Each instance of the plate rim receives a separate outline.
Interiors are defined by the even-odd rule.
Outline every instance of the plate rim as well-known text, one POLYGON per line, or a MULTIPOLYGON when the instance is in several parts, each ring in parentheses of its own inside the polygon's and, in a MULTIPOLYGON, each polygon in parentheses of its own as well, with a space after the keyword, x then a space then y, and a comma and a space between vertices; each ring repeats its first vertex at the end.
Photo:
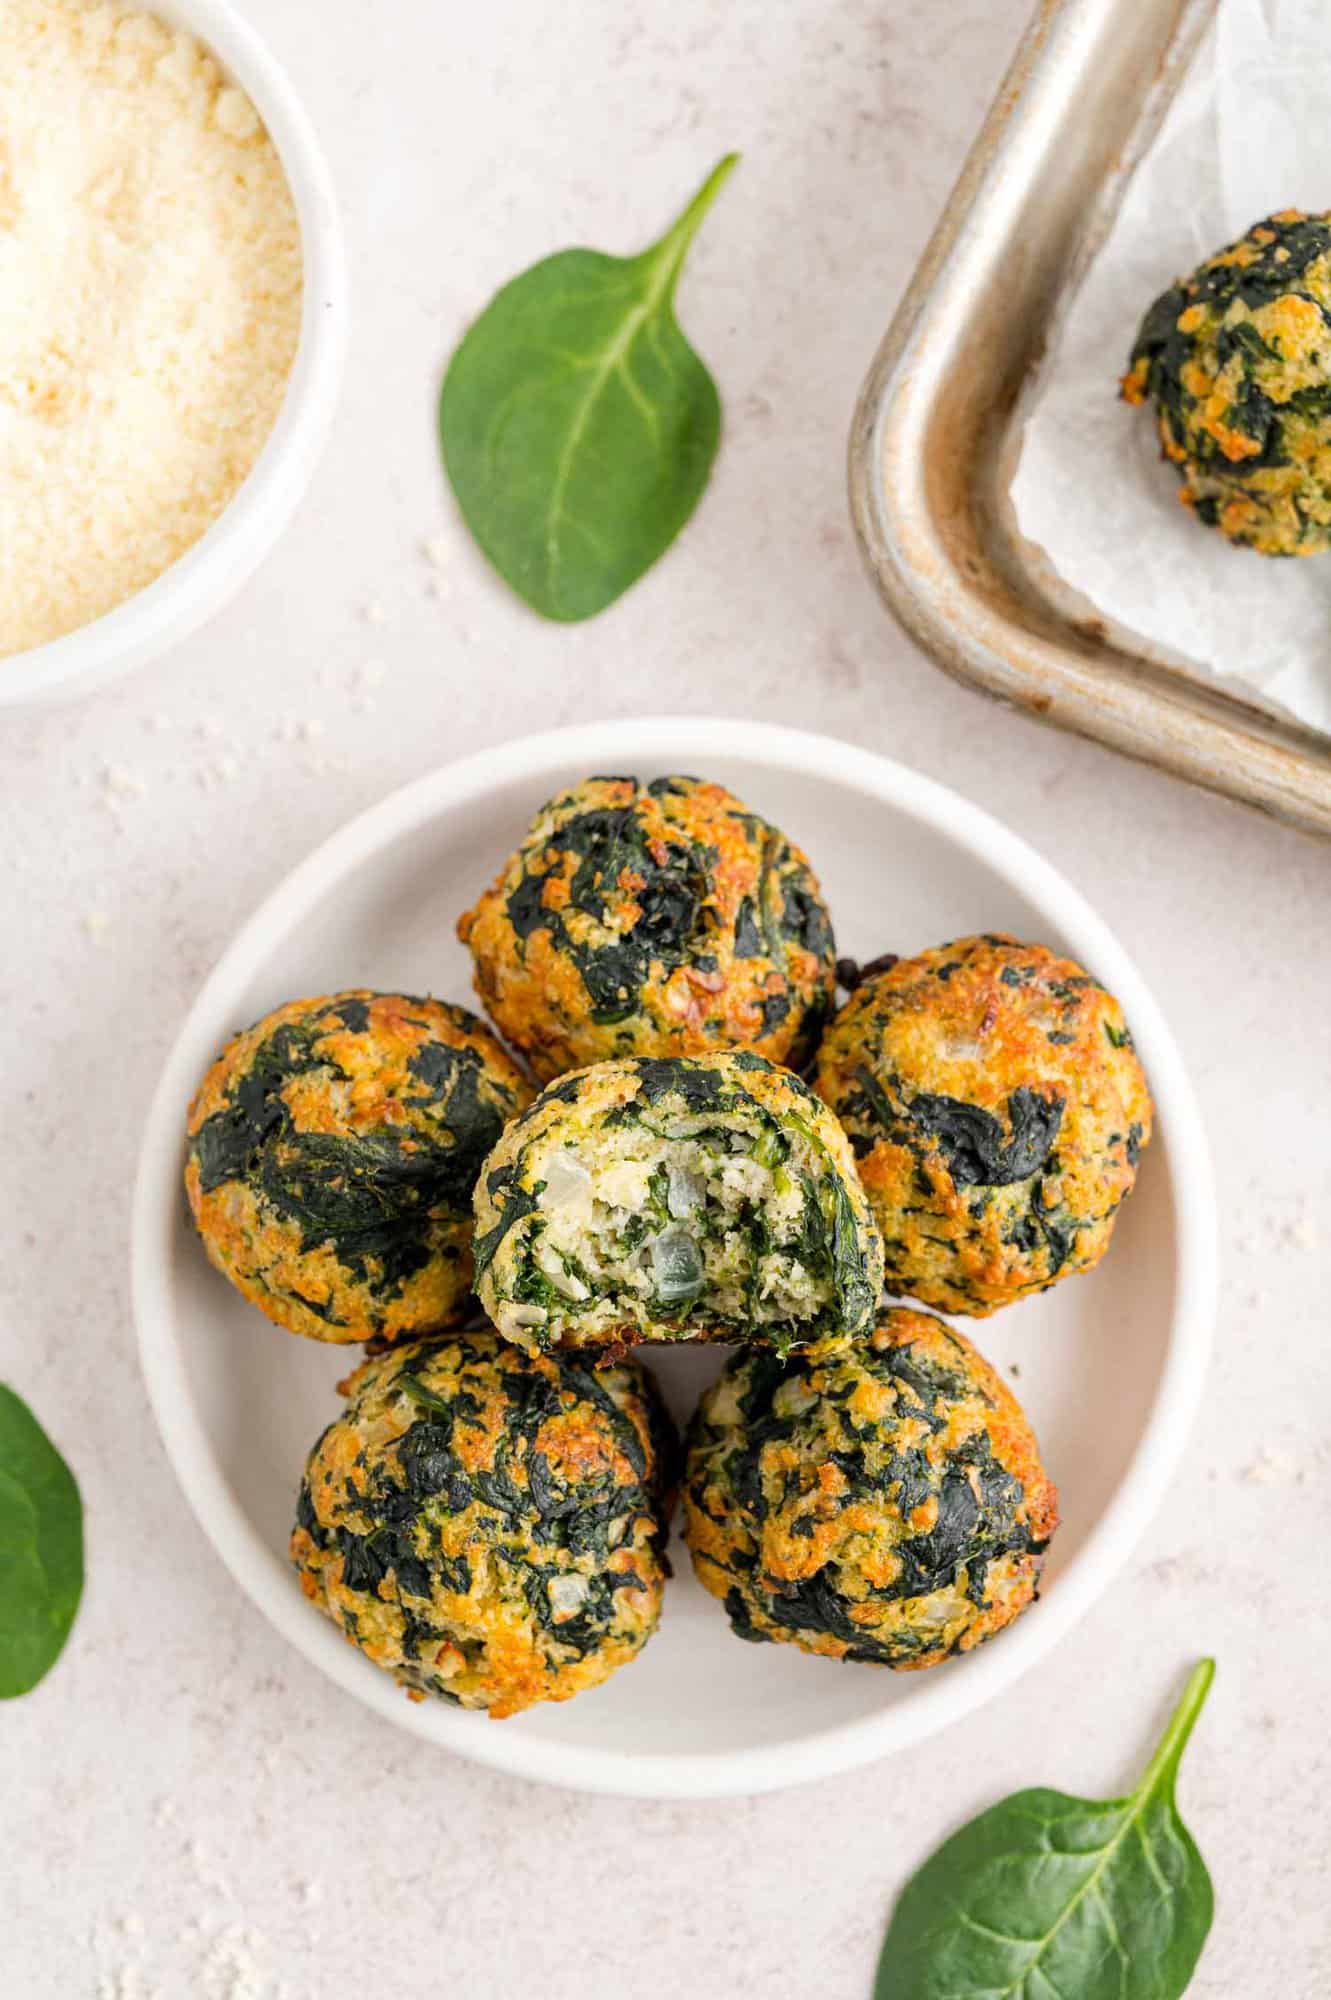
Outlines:
POLYGON ((748 719, 660 715, 577 724, 517 738, 442 764, 350 818, 283 877, 233 935, 198 990, 172 1042, 142 1132, 131 1217, 131 1295, 142 1373, 170 1465, 205 1536, 246 1596, 293 1646, 344 1690, 415 1736, 508 1775, 592 1793, 631 1797, 697 1799, 762 1793, 854 1769, 925 1739, 997 1696, 1053 1649, 1108 1587, 1152 1519, 1184 1449, 1203 1389, 1216 1310, 1218 1233, 1212 1167, 1201 1114, 1174 1037, 1132 959, 1085 897, 1026 840, 960 794, 875 751, 818 733, 748 719), (673 1755, 561 1744, 512 1731, 446 1705, 409 1703, 395 1683, 359 1657, 332 1624, 312 1615, 285 1565, 263 1542, 217 1464, 188 1384, 176 1332, 168 1271, 179 1218, 181 1109, 228 1031, 215 1025, 230 993, 247 979, 293 925, 368 857, 438 814, 557 764, 643 763, 711 755, 846 786, 890 804, 972 854, 1040 907, 1124 1004, 1148 1070, 1159 1123, 1170 1135, 1169 1172, 1175 1202, 1176 1295, 1160 1377, 1133 1452, 1099 1519, 1037 1611, 965 1661, 965 1672, 930 1679, 915 1700, 779 1744, 673 1755))

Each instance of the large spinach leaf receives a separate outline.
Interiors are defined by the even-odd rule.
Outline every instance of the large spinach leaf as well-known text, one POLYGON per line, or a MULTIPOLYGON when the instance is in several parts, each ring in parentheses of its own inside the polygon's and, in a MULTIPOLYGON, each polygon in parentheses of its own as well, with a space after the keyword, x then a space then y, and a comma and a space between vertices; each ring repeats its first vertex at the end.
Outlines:
POLYGON ((61 1652, 77 1610, 83 1583, 82 1507, 75 1478, 24 1402, 8 1387, 0 1383, 0 1699, 27 1694, 49 1670, 61 1652))
POLYGON ((580 247, 546 258, 504 286, 464 336, 447 369, 440 400, 440 432, 446 470, 467 525, 493 566, 536 612, 567 623, 591 617, 611 603, 654 563, 687 522, 706 485, 720 437, 720 402, 713 380, 677 325, 673 302, 678 276, 694 234, 738 156, 723 157, 684 212, 655 245, 627 260, 580 247))
POLYGON ((1181 1756, 1214 1674, 1213 1661, 1198 1665, 1137 1788, 1125 1798, 1090 1802, 1042 1788, 1019 1792, 982 1814, 947 1841, 907 1884, 894 1912, 878 1968, 873 2000, 1133 2000, 1179 2000, 1191 1979, 1210 1927, 1214 1899, 1208 1871, 1174 1804, 1175 1780, 1181 1756))

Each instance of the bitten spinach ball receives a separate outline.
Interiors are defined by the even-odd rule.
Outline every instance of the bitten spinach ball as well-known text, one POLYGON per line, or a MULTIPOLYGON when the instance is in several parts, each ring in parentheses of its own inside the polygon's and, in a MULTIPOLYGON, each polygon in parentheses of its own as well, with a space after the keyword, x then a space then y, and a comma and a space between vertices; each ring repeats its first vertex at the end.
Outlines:
POLYGON ((1150 1136, 1153 1107, 1119 1003, 1075 963, 1003 935, 966 938, 898 963, 860 985, 830 1025, 820 1053, 815 1085, 849 1133, 865 1189, 885 1240, 887 1290, 943 1309, 981 1316, 1097 1263, 1108 1247, 1116 1211, 1133 1186, 1140 1152, 1150 1136))
POLYGON ((834 946, 830 919, 808 862, 797 846, 720 786, 685 777, 663 777, 643 786, 634 778, 594 777, 555 797, 538 815, 521 847, 457 928, 474 957, 477 991, 501 1030, 543 1080, 611 1057, 701 1055, 740 1045, 798 1068, 809 1058, 834 999, 834 946))
POLYGON ((190 1208, 209 1258, 255 1306, 290 1331, 330 1342, 385 1341, 440 1329, 455 1319, 472 1283, 471 1210, 476 1174, 507 1122, 531 1101, 531 1088, 495 1037, 467 1010, 428 999, 355 991, 285 1004, 231 1041, 201 1082, 189 1110, 186 1185, 190 1208))
POLYGON ((1144 317, 1121 388, 1128 403, 1154 400, 1162 449, 1182 480, 1179 497, 1203 523, 1266 555, 1308 555, 1331 547, 1331 217, 1288 210, 1268 217, 1161 295, 1144 317))
POLYGON ((747 1050, 704 1059, 630 1059, 599 1064, 549 1085, 528 1112, 507 1129, 477 1184, 476 1284, 485 1309, 504 1337, 535 1351, 563 1345, 617 1350, 640 1340, 729 1339, 766 1341, 780 1350, 819 1338, 856 1335, 870 1325, 881 1287, 882 1251, 845 1134, 801 1079, 747 1050))
POLYGON ((348 1406, 321 1436, 308 1461, 289 1550, 306 1594, 373 1661, 419 1699, 429 1695, 502 1718, 542 1701, 562 1701, 600 1683, 637 1654, 657 1625, 667 1567, 663 1551, 676 1462, 676 1440, 653 1382, 632 1362, 593 1371, 569 1357, 531 1357, 480 1331, 406 1345, 366 1361, 344 1385, 348 1406))
POLYGON ((685 1534, 700 1582, 724 1604, 738 1637, 793 1643, 814 1654, 904 1669, 926 1668, 972 1648, 1014 1620, 1034 1599, 1048 1541, 1057 1524, 1057 1493, 1042 1468, 1034 1435, 1013 1394, 970 1343, 933 1317, 897 1308, 885 1313, 866 1343, 836 1352, 814 1351, 786 1364, 756 1352, 736 1357, 700 1403, 688 1437, 684 1488, 685 1534))

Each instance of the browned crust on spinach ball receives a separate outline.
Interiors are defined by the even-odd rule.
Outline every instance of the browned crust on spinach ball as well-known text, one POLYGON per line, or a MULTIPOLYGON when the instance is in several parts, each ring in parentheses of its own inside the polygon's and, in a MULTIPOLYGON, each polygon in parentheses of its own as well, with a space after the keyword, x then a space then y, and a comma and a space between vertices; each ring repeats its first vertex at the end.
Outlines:
POLYGON ((594 1371, 570 1358, 525 1355, 488 1332, 466 1332, 437 1341, 406 1344, 364 1363, 343 1387, 350 1400, 310 1454, 289 1549, 307 1596, 365 1655, 419 1699, 431 1696, 501 1718, 543 1701, 562 1701, 598 1684, 635 1657, 657 1625, 667 1570, 663 1550, 676 1455, 674 1432, 652 1381, 632 1361, 594 1371))
POLYGON ((1153 1107, 1120 1004, 1080 967, 1047 949, 1000 934, 962 939, 899 962, 859 987, 828 1027, 819 1054, 815 1085, 849 1133, 864 1187, 885 1242, 887 1290, 945 1310, 981 1316, 1097 1263, 1108 1247, 1116 1213, 1134 1184, 1139 1156, 1150 1136, 1153 1107))
POLYGON ((755 1350, 737 1356, 702 1400, 689 1433, 684 1487, 685 1533, 699 1579, 725 1605, 735 1632, 744 1639, 789 1642, 817 1655, 902 1669, 923 1669, 971 1649, 1013 1621, 1034 1600, 1047 1546, 1058 1520, 1057 1493, 1042 1467, 1035 1438, 1016 1398, 970 1342, 931 1316, 899 1308, 885 1312, 867 1341, 854 1348, 812 1350, 786 1363, 755 1350))
POLYGON ((553 798, 537 815, 523 843, 457 928, 473 954, 477 990, 497 1025, 542 1081, 614 1057, 702 1056, 743 1046, 794 1068, 808 1060, 834 997, 832 928, 817 881, 801 849, 718 784, 672 775, 643 784, 633 777, 592 777, 553 798))
POLYGON ((1127 403, 1154 402, 1162 452, 1181 480, 1178 496, 1200 522, 1267 556, 1304 556, 1331 548, 1331 216, 1290 209, 1267 217, 1160 295, 1143 319, 1120 390, 1127 403))
POLYGON ((185 1182, 191 1211, 209 1259, 266 1316, 295 1333, 330 1342, 388 1341, 444 1328, 455 1318, 471 1286, 472 1191, 481 1165, 507 1123, 531 1101, 532 1089, 494 1035, 468 1010, 429 999, 357 990, 283 1005, 231 1041, 204 1077, 189 1108, 185 1182))

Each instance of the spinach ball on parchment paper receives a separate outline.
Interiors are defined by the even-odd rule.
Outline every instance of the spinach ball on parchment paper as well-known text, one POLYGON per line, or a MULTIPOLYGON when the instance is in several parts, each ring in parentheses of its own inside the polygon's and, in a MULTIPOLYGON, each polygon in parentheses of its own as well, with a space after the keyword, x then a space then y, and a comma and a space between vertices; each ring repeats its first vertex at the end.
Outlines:
POLYGON ((931 1316, 897 1308, 884 1313, 868 1340, 840 1351, 814 1350, 786 1364, 758 1351, 737 1356, 700 1402, 687 1442, 684 1488, 685 1534, 699 1579, 725 1606, 733 1628, 743 1639, 791 1642, 814 1654, 904 1669, 924 1668, 971 1649, 1015 1619, 1034 1600, 1049 1538, 1057 1525, 1057 1492, 1042 1468, 1034 1434, 1010 1390, 968 1341, 931 1316))
POLYGON ((1289 210, 1270 216, 1161 295, 1144 318, 1121 391, 1128 403, 1155 402, 1161 446, 1182 480, 1179 496, 1204 524, 1218 528, 1231 541, 1273 556, 1318 554, 1331 543, 1331 217, 1289 210))
POLYGON ((802 1342, 861 1333, 870 1325, 882 1282, 882 1250, 846 1137, 825 1107, 797 1077, 748 1050, 702 1059, 629 1059, 599 1064, 550 1084, 529 1111, 506 1130, 477 1184, 476 1286, 487 1313, 505 1337, 535 1351, 564 1345, 617 1351, 637 1341, 759 1340, 784 1351, 802 1342))
POLYGON ((285 1004, 233 1039, 206 1074, 189 1108, 186 1183, 191 1212, 210 1260, 259 1310, 290 1331, 329 1342, 388 1340, 441 1329, 455 1318, 471 1287, 471 1199, 479 1168, 507 1122, 531 1101, 532 1089, 492 1033, 466 1009, 432 1000, 358 990, 285 1004))
POLYGON ((1045 949, 998 934, 962 939, 892 965, 861 983, 830 1025, 820 1051, 815 1085, 849 1132, 865 1189, 885 1242, 887 1289, 942 1309, 980 1316, 1097 1263, 1108 1247, 1116 1212, 1134 1184, 1139 1155, 1150 1134, 1153 1107, 1120 1004, 1079 966, 1045 949))
POLYGON ((542 1701, 562 1701, 600 1683, 635 1656, 657 1626, 667 1568, 663 1551, 678 1454, 674 1433, 652 1380, 632 1361, 594 1371, 570 1357, 528 1356, 485 1332, 466 1332, 437 1341, 406 1344, 366 1361, 343 1386, 348 1405, 313 1447, 301 1487, 290 1551, 305 1593, 371 1659, 418 1699, 430 1695, 502 1718, 542 1701))
POLYGON ((798 1068, 809 1058, 834 997, 834 943, 829 915, 806 857, 782 834, 720 786, 691 778, 592 777, 554 798, 538 814, 520 848, 457 928, 473 954, 477 991, 502 1032, 542 1080, 612 1057, 700 1055, 739 1045, 798 1068))

